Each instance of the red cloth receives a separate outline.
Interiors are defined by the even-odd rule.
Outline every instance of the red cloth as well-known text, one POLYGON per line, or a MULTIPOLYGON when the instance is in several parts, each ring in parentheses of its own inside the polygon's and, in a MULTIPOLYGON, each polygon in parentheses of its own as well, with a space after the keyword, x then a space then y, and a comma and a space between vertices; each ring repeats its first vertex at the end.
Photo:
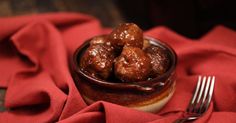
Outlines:
POLYGON ((88 106, 84 102, 75 86, 69 70, 68 60, 72 55, 76 48, 87 39, 97 35, 109 32, 109 30, 102 28, 97 20, 89 16, 78 14, 58 13, 60 14, 50 14, 4 18, 0 18, 0 86, 7 89, 5 100, 6 111, 0 113, 0 122, 20 122, 24 123, 29 122, 54 122, 58 121, 63 123, 76 122, 81 122, 85 123, 89 122, 126 123, 140 123, 149 122, 154 123, 165 122, 169 123, 181 116, 186 108, 196 85, 198 75, 216 75, 216 80, 213 100, 209 109, 205 115, 195 122, 210 122, 219 123, 236 122, 236 95, 236 68, 236 32, 222 26, 217 27, 200 39, 196 41, 183 37, 164 27, 156 27, 144 34, 155 37, 171 45, 177 53, 179 60, 177 70, 178 77, 176 86, 176 91, 173 97, 165 107, 159 113, 154 114, 138 111, 106 102, 101 101, 88 106))

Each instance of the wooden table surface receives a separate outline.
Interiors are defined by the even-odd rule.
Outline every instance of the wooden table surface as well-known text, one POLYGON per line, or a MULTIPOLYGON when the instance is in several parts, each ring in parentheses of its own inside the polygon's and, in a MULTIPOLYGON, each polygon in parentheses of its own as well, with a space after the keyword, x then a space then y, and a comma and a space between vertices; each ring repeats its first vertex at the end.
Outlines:
MULTIPOLYGON (((94 2, 94 0, 0 0, 0 18, 5 17, 15 16, 22 15, 29 15, 41 13, 56 12, 78 12, 88 14, 93 16, 99 19, 100 20, 102 25, 106 27, 114 27, 118 24, 124 22, 124 20, 119 10, 115 4, 114 1, 110 0, 98 0, 94 2)), ((0 111, 5 111, 6 109, 4 106, 4 99, 6 91, 4 88, 0 88, 0 111)))

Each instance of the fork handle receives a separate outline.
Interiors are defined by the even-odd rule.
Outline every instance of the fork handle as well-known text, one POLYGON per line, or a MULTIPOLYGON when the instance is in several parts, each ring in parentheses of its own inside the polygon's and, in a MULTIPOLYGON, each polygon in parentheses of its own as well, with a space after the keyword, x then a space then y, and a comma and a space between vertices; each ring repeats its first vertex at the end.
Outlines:
POLYGON ((174 121, 173 123, 184 123, 184 122, 196 120, 198 117, 194 116, 190 116, 190 117, 181 118, 174 121))

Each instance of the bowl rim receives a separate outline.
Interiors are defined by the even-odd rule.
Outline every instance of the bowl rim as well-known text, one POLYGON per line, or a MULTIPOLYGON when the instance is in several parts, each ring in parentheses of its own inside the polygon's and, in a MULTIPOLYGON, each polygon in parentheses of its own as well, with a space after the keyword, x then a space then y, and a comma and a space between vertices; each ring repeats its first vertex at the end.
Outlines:
MULTIPOLYGON (((92 39, 93 38, 88 39, 84 42, 78 47, 73 55, 72 60, 72 68, 74 72, 78 75, 78 74, 84 77, 88 80, 94 84, 96 84, 105 87, 119 89, 133 89, 141 91, 149 92, 153 92, 157 86, 164 86, 170 84, 168 83, 164 83, 160 80, 164 80, 173 74, 175 74, 175 70, 177 65, 177 55, 173 48, 169 45, 156 38, 155 38, 148 36, 144 36, 144 39, 154 42, 162 47, 163 47, 169 52, 171 61, 171 65, 169 69, 163 74, 150 80, 141 81, 129 83, 124 83, 120 82, 120 83, 102 80, 97 79, 92 77, 88 75, 79 68, 78 58, 78 54, 81 53, 84 48, 89 44, 92 39)), ((101 36, 103 35, 99 35, 97 36, 101 36)))

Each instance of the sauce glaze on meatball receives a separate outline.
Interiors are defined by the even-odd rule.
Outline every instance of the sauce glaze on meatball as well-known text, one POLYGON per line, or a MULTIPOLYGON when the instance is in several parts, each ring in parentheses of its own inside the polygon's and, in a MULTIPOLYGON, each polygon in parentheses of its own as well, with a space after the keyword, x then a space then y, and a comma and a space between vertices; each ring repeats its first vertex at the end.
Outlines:
POLYGON ((167 54, 165 53, 164 49, 163 49, 160 47, 151 45, 151 46, 148 47, 144 50, 147 54, 151 60, 152 67, 152 71, 149 76, 153 78, 158 76, 166 72, 169 67, 170 61, 167 54))
POLYGON ((80 66, 82 70, 88 73, 93 77, 97 78, 106 79, 111 75, 113 68, 113 62, 115 57, 114 54, 114 49, 111 45, 110 43, 106 43, 103 39, 105 37, 97 37, 91 40, 90 45, 85 52, 82 57, 80 62, 80 66))
POLYGON ((107 39, 111 42, 115 49, 122 51, 122 49, 124 45, 128 46, 139 47, 137 48, 142 48, 143 44, 143 33, 141 29, 135 24, 131 23, 123 23, 125 24, 121 24, 112 31, 107 39))
POLYGON ((147 79, 151 70, 151 61, 149 57, 139 48, 135 47, 131 47, 125 46, 120 56, 116 58, 114 67, 115 69, 115 75, 123 82, 133 82, 142 81, 147 79))

